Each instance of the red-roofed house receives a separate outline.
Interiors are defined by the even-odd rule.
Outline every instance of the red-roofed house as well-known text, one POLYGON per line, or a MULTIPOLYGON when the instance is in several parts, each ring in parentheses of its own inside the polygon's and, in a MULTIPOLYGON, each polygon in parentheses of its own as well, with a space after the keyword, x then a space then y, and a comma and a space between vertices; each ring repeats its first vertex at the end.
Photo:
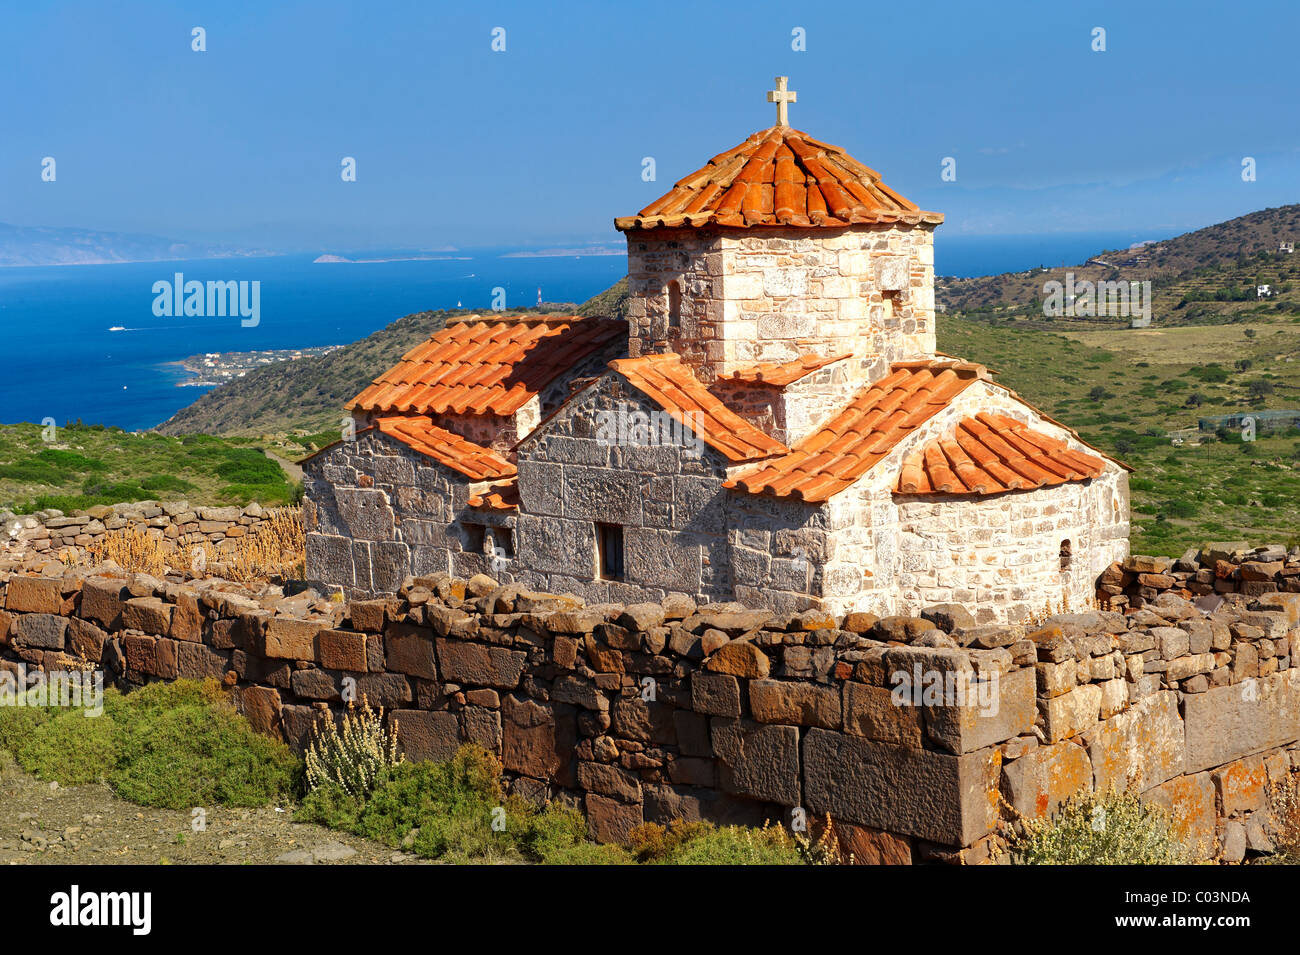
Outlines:
POLYGON ((780 124, 717 156, 636 215, 614 220, 628 240, 628 321, 536 318, 453 324, 410 353, 352 401, 358 436, 324 450, 306 464, 309 575, 356 593, 395 589, 407 574, 485 572, 536 590, 577 593, 593 601, 635 601, 672 593, 786 609, 914 613, 934 603, 963 603, 982 621, 1005 621, 1091 605, 1099 573, 1128 552, 1127 470, 1001 386, 981 366, 935 353, 932 232, 944 217, 919 209, 842 150, 780 124))

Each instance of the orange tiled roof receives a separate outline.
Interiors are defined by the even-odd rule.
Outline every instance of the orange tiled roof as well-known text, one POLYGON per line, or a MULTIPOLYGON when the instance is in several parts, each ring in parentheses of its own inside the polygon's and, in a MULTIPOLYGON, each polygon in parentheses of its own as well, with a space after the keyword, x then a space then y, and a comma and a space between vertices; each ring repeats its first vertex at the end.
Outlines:
POLYGON ((844 352, 827 356, 808 355, 783 363, 764 362, 742 367, 720 377, 724 380, 741 383, 762 384, 783 388, 813 372, 832 363, 852 356, 853 352, 844 352))
POLYGON ((705 442, 734 462, 752 461, 788 451, 786 447, 729 409, 704 386, 676 354, 656 354, 612 361, 609 366, 628 379, 630 383, 657 403, 676 420, 690 428, 705 442))
POLYGON ((882 183, 879 174, 835 146, 820 142, 789 126, 774 126, 751 135, 745 142, 711 159, 708 165, 677 182, 669 192, 633 216, 614 219, 617 230, 708 225, 834 227, 863 223, 942 223, 942 214, 924 211, 882 183))
POLYGON ((348 404, 348 410, 421 414, 464 412, 510 415, 552 381, 584 359, 626 335, 626 324, 619 320, 571 317, 501 321, 457 322, 442 329, 407 354, 348 404))
POLYGON ((723 484, 750 492, 789 496, 819 504, 853 484, 912 431, 927 420, 976 380, 988 375, 981 365, 952 361, 912 361, 893 364, 889 375, 859 392, 842 411, 787 454, 771 459, 723 484))
POLYGON ((1098 477, 1106 465, 1101 458, 1070 449, 1066 442, 1032 430, 1022 421, 1000 414, 982 413, 963 420, 949 437, 936 439, 904 462, 895 492, 909 494, 995 494, 1010 490, 1037 488, 1098 477))
POLYGON ((498 453, 435 425, 429 419, 421 417, 402 416, 379 418, 376 423, 380 431, 416 451, 428 456, 474 480, 496 480, 516 475, 516 467, 498 453))
POLYGON ((467 503, 471 509, 493 511, 510 511, 517 510, 520 502, 517 479, 511 479, 489 487, 480 493, 470 496, 467 503))

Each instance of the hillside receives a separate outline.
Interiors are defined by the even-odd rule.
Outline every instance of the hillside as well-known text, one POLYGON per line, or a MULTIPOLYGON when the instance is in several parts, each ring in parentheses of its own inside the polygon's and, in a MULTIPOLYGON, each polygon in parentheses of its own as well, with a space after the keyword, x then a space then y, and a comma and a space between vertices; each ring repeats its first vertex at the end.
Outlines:
POLYGON ((403 354, 443 326, 450 316, 463 313, 443 311, 414 313, 401 318, 364 339, 322 355, 272 364, 215 388, 155 429, 168 436, 195 433, 222 434, 269 434, 297 429, 322 430, 338 427, 346 403, 403 354))
MULTIPOLYGON (((270 435, 291 432, 336 432, 344 415, 343 406, 411 348, 428 338, 454 317, 475 314, 465 310, 442 310, 406 315, 360 341, 337 348, 324 355, 286 361, 253 370, 210 391, 154 430, 164 434, 270 435)), ((625 280, 576 309, 579 315, 611 314, 604 306, 621 309, 627 292, 625 280)), ((573 307, 547 305, 539 309, 502 311, 503 317, 542 312, 573 313, 573 307)))
POLYGON ((1014 321, 1044 328, 1124 327, 1129 324, 1128 318, 1050 318, 1043 316, 1044 286, 1049 280, 1065 283, 1067 271, 1078 281, 1152 282, 1152 318, 1155 325, 1219 324, 1258 320, 1271 316, 1300 317, 1300 256, 1278 252, 1279 243, 1300 241, 1300 204, 1260 211, 1136 249, 1101 251, 1086 263, 1066 268, 1038 269, 974 278, 937 278, 935 299, 942 310, 984 321, 1014 321), (1274 294, 1266 299, 1256 299, 1255 286, 1268 283, 1274 294))
MULTIPOLYGON (((0 425, 0 511, 31 512, 46 508, 69 510, 130 501, 189 499, 193 504, 211 505, 259 503, 273 505, 295 500, 298 492, 285 470, 267 454, 265 442, 194 434, 179 438, 149 432, 133 433, 100 425, 84 425, 78 422, 49 432, 37 424, 0 425)), ((283 455, 288 449, 272 447, 283 455)))

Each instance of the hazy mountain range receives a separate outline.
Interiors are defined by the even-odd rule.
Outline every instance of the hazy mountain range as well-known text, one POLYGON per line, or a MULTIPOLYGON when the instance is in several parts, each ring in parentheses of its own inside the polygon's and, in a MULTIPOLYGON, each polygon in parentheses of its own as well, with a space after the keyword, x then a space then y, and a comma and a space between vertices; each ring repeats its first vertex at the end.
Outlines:
POLYGON ((224 245, 184 242, 152 235, 106 232, 75 228, 25 227, 0 223, 0 267, 16 266, 82 265, 229 257, 276 254, 271 252, 224 245))

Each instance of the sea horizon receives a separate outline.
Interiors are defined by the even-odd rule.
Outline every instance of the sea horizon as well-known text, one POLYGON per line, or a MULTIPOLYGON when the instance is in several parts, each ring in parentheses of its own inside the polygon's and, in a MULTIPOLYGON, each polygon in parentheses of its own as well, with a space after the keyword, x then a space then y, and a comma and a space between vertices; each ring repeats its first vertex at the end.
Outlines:
MULTIPOLYGON (((488 311, 504 297, 504 308, 535 307, 539 290, 545 303, 583 303, 626 275, 626 258, 602 248, 549 249, 501 247, 459 250, 339 250, 328 254, 361 261, 315 262, 320 252, 138 262, 7 267, 0 270, 0 323, 19 374, 0 380, 0 421, 103 424, 133 431, 153 429, 213 387, 186 383, 197 379, 178 362, 197 354, 306 348, 350 344, 414 312, 461 308, 488 311), (220 317, 172 315, 168 294, 159 315, 157 282, 173 286, 179 273, 183 281, 246 283, 244 291, 258 291, 257 320, 229 314, 220 317)), ((1164 236, 1108 232, 936 237, 936 275, 968 277, 1082 262, 1098 252, 1164 236)))

